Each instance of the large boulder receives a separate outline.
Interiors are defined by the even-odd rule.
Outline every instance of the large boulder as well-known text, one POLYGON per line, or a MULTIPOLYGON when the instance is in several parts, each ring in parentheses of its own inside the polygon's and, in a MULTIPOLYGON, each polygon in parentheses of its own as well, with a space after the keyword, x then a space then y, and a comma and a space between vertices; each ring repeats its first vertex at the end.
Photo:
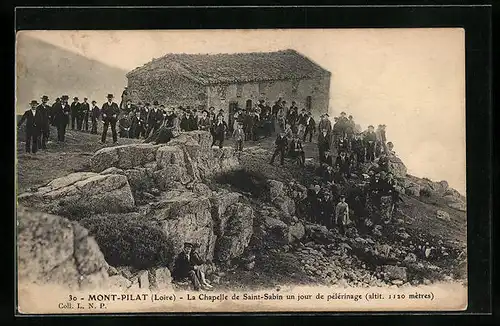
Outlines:
POLYGON ((101 289, 108 286, 108 266, 103 255, 94 239, 88 235, 88 231, 77 223, 58 216, 43 213, 19 206, 17 210, 18 234, 17 242, 18 258, 18 275, 20 284, 26 282, 30 283, 43 284, 51 283, 66 286, 70 289, 101 289))
POLYGON ((448 207, 461 211, 465 212, 466 210, 466 205, 465 203, 460 201, 455 201, 457 202, 448 202, 447 205, 448 207))
POLYGON ((303 224, 299 222, 296 223, 289 226, 289 242, 292 242, 300 240, 305 237, 305 228, 303 224))
POLYGON ((271 202, 278 198, 285 196, 285 187, 283 183, 283 182, 278 181, 274 180, 268 180, 267 185, 267 186, 269 193, 269 199, 271 202))
POLYGON ((213 224, 211 212, 211 206, 209 198, 205 196, 200 196, 192 192, 186 191, 169 191, 157 202, 151 203, 152 211, 147 215, 164 234, 172 247, 172 251, 175 256, 181 252, 185 242, 197 243, 200 247, 198 252, 203 259, 212 261, 216 237, 213 231, 213 224))
POLYGON ((144 166, 144 164, 154 161, 156 157, 156 152, 161 145, 154 145, 145 143, 143 144, 132 144, 110 147, 103 148, 97 151, 91 159, 91 169, 95 172, 100 172, 111 167, 116 167, 122 169, 131 169, 138 166, 144 166))
POLYGON ((217 240, 215 255, 218 261, 228 261, 243 254, 250 241, 253 231, 253 223, 254 215, 253 210, 250 206, 240 203, 236 203, 227 208, 225 215, 228 216, 227 222, 222 235, 217 240))
POLYGON ((210 197, 211 206, 211 210, 212 218, 214 222, 214 231, 217 236, 221 236, 223 234, 226 227, 226 224, 231 215, 226 213, 227 208, 237 203, 241 199, 241 194, 235 192, 231 192, 222 190, 210 197))
POLYGON ((405 184, 405 194, 416 197, 419 197, 421 188, 419 184, 415 182, 411 181, 410 181, 405 184))
POLYGON ((265 234, 266 241, 270 243, 284 244, 288 244, 290 240, 289 231, 289 226, 282 221, 278 219, 270 217, 265 217, 263 222, 261 226, 265 234))
POLYGON ((401 159, 396 156, 391 156, 389 157, 388 166, 388 172, 391 172, 396 178, 401 179, 405 178, 407 173, 407 169, 401 159))
POLYGON ((127 212, 133 210, 135 203, 133 195, 126 176, 117 174, 108 174, 102 175, 90 172, 80 172, 71 174, 67 176, 55 179, 32 193, 21 194, 17 199, 22 203, 27 203, 38 208, 43 211, 69 217, 73 219, 96 213, 106 213, 104 212, 116 213, 127 212))

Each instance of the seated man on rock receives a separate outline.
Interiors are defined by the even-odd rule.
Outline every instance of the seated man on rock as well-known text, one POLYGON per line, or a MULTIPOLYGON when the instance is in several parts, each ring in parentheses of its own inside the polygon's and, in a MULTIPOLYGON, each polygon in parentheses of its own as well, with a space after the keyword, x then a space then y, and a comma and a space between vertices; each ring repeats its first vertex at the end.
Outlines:
POLYGON ((200 246, 187 242, 184 245, 183 251, 179 254, 175 262, 174 270, 173 275, 174 280, 181 281, 189 278, 191 281, 195 291, 199 291, 201 289, 208 290, 214 287, 209 284, 205 278, 205 262, 201 258, 196 251, 196 248, 200 246))

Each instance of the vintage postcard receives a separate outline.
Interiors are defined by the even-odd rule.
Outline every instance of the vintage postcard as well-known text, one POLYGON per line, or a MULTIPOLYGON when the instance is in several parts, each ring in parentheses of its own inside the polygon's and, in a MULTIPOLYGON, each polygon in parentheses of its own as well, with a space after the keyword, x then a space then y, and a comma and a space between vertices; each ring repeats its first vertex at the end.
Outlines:
POLYGON ((465 130, 465 30, 456 28, 405 29, 171 30, 50 30, 19 31, 16 38, 17 192, 17 305, 20 314, 72 314, 138 312, 230 312, 463 311, 468 307, 465 130))

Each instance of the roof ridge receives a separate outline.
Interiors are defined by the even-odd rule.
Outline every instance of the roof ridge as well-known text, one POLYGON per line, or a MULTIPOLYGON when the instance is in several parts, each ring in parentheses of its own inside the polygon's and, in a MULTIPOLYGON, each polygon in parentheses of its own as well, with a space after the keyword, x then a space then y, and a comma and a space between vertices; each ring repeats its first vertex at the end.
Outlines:
POLYGON ((170 62, 174 63, 182 69, 179 73, 202 84, 207 85, 217 83, 227 83, 292 79, 301 78, 312 78, 331 73, 318 64, 296 50, 291 48, 272 51, 263 51, 228 53, 168 53, 158 58, 154 58, 150 61, 126 74, 127 78, 138 73, 154 70, 157 65, 161 66, 170 62))

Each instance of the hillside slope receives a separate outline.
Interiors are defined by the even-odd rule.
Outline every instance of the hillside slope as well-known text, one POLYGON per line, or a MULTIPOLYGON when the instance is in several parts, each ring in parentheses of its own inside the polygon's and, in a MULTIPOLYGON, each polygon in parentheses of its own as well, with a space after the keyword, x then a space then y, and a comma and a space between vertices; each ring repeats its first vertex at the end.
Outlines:
POLYGON ((88 97, 90 101, 94 99, 100 104, 104 103, 107 93, 112 93, 119 99, 123 88, 126 84, 125 71, 118 68, 112 67, 34 38, 22 34, 18 34, 16 49, 16 113, 24 112, 30 100, 35 99, 40 100, 41 95, 48 95, 53 100, 63 94, 67 94, 71 97, 76 96, 81 98, 88 97))

